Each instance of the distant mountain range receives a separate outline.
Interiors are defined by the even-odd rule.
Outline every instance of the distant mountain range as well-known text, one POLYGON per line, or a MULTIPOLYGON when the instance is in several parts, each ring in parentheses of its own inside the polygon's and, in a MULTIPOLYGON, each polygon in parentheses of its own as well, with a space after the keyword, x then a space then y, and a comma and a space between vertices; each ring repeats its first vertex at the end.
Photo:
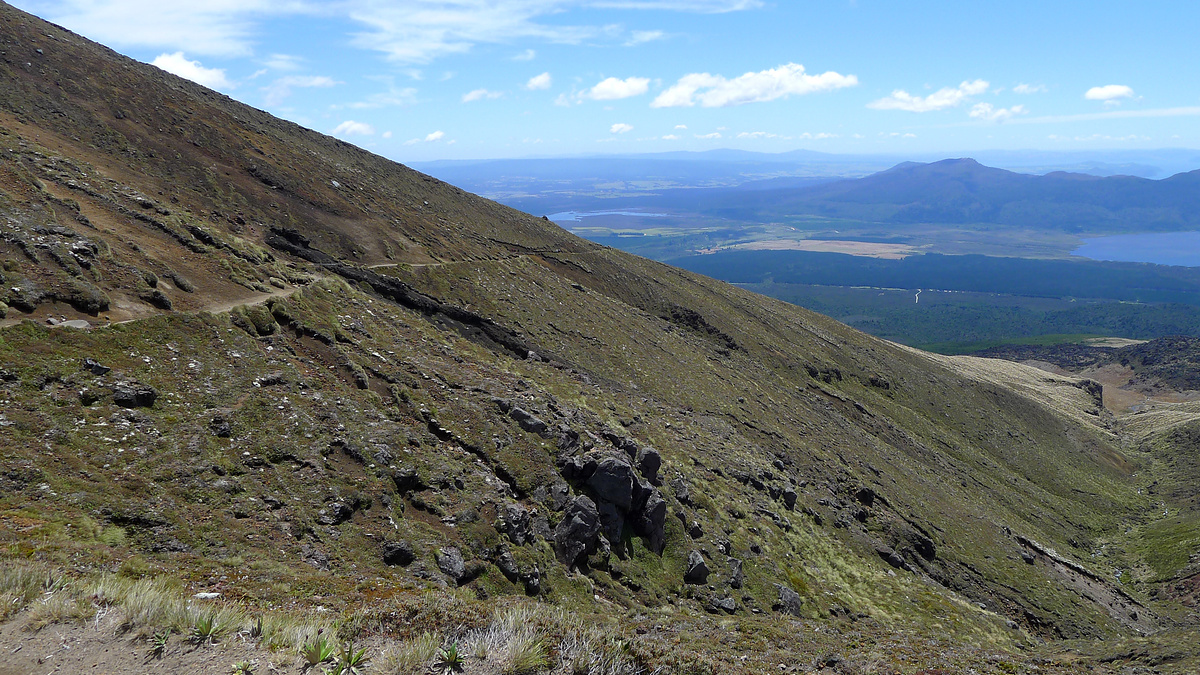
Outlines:
POLYGON ((776 220, 785 215, 806 215, 895 224, 928 223, 961 224, 980 223, 1060 229, 1071 232, 1125 230, 1174 230, 1200 227, 1200 170, 1179 174, 1159 181, 1130 176, 1100 177, 1077 173, 1055 172, 1038 176, 984 166, 972 159, 949 159, 927 164, 908 162, 866 177, 798 188, 789 186, 726 195, 716 210, 746 220, 776 220))

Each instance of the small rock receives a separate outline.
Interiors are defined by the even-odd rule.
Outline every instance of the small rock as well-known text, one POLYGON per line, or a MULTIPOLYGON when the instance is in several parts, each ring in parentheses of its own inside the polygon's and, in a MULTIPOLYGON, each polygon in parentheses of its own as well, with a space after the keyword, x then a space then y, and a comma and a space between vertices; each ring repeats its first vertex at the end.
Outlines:
POLYGON ((509 413, 510 418, 517 422, 525 431, 539 434, 545 432, 548 428, 545 422, 522 408, 518 407, 514 407, 509 413))
POLYGON ((157 398, 158 394, 154 388, 134 381, 126 381, 115 384, 112 388, 114 403, 126 408, 145 407, 151 407, 157 398))
POLYGON ((217 592, 200 592, 193 595, 194 598, 204 600, 211 599, 215 599, 221 597, 221 593, 217 592))
POLYGON ((416 557, 415 553, 411 544, 405 541, 388 541, 383 543, 382 548, 382 559, 385 564, 391 566, 406 566, 412 563, 416 557))
POLYGON ((781 584, 776 584, 778 592, 778 602, 773 606, 773 610, 786 614, 798 617, 802 615, 802 600, 800 596, 797 592, 790 588, 781 584))
POLYGON ((684 579, 686 583, 696 585, 701 585, 707 582, 710 571, 702 555, 699 551, 694 550, 689 553, 684 579))
POLYGON ((523 545, 530 540, 531 519, 528 510, 519 503, 506 504, 502 511, 498 529, 508 535, 511 541, 518 546, 523 545))
POLYGON ((727 597, 725 598, 717 599, 712 601, 713 608, 731 614, 735 613, 737 609, 737 602, 731 597, 727 597))
POLYGON ((90 358, 85 358, 83 362, 83 369, 90 372, 95 375, 100 376, 104 375, 111 371, 111 369, 90 358))
POLYGON ((742 588, 744 583, 743 562, 739 559, 731 557, 728 560, 730 569, 729 578, 729 584, 731 588, 738 589, 742 588))
POLYGON ((671 483, 671 489, 678 501, 686 505, 691 505, 690 492, 687 484, 682 477, 674 479, 671 483))
POLYGON ((495 564, 509 581, 515 582, 519 579, 520 575, 519 567, 510 552, 506 550, 496 557, 495 564))
POLYGON ((228 421, 221 415, 216 415, 210 420, 209 427, 214 435, 221 438, 227 438, 231 436, 232 431, 228 421))
POLYGON ((322 524, 331 525, 337 525, 347 521, 353 516, 353 508, 342 502, 333 502, 328 508, 320 510, 318 519, 322 524))
POLYGON ((438 568, 457 583, 465 577, 467 573, 466 565, 462 555, 459 549, 455 547, 448 547, 439 549, 435 557, 438 568))

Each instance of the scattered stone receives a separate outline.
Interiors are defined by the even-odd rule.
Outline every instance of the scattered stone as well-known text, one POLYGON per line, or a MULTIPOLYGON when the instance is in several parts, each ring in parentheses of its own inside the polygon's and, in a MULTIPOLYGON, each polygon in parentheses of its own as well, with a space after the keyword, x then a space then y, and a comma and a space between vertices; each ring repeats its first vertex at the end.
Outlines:
POLYGON ((215 599, 221 597, 221 593, 217 592, 200 592, 193 595, 193 598, 204 600, 215 599))
POLYGON ((495 564, 509 581, 516 582, 520 576, 519 568, 515 560, 509 551, 505 550, 500 555, 496 557, 495 564))
POLYGON ((213 434, 220 438, 228 438, 233 434, 229 423, 223 415, 216 415, 210 420, 209 427, 213 434))
POLYGON ((158 392, 152 387, 133 381, 123 381, 112 386, 114 403, 126 408, 151 407, 157 398, 158 392))
POLYGON ((791 486, 784 488, 782 495, 785 505, 789 510, 793 510, 798 498, 797 492, 791 486))
POLYGON ((406 566, 412 563, 415 559, 416 555, 411 544, 406 541, 385 541, 382 546, 382 559, 385 564, 391 566, 406 566))
POLYGON ((689 584, 698 585, 706 584, 710 571, 702 555, 699 551, 693 550, 688 555, 687 565, 684 577, 685 582, 689 584))
POLYGON ((731 557, 728 560, 730 570, 729 575, 729 584, 731 588, 736 589, 742 588, 744 581, 743 564, 742 560, 731 557))
POLYGON ((565 511, 563 519, 554 531, 554 540, 556 555, 560 562, 569 566, 576 564, 580 557, 595 549, 596 539, 600 530, 599 514, 595 503, 585 495, 574 499, 565 511))
POLYGON ((682 477, 676 477, 671 483, 671 489, 678 501, 686 505, 692 505, 689 488, 682 477))
POLYGON ((1021 550, 1020 555, 1023 561, 1028 564, 1033 565, 1036 559, 1034 555, 1030 551, 1026 550, 1021 550))
POLYGON ((318 512, 318 521, 323 524, 328 525, 337 525, 347 521, 353 516, 353 508, 342 502, 332 502, 329 507, 318 512))
POLYGON ((729 614, 735 613, 737 609, 737 602, 731 597, 724 597, 726 598, 715 599, 710 602, 714 611, 723 611, 729 614))
POLYGON ((447 547, 439 549, 435 556, 437 565, 440 570, 457 583, 467 576, 466 564, 460 551, 457 547, 447 547))
POLYGON ((529 572, 521 575, 521 580, 525 589, 526 594, 530 596, 535 596, 539 595, 541 590, 540 577, 540 571, 536 566, 529 572))
POLYGON ((518 407, 513 407, 509 413, 510 418, 517 422, 525 431, 539 434, 545 432, 548 428, 545 422, 522 408, 518 407))
POLYGON ((512 503, 504 506, 500 516, 497 529, 506 534, 513 543, 519 546, 524 544, 531 539, 530 535, 531 519, 528 510, 522 505, 518 503, 512 503))
POLYGON ((83 362, 83 369, 90 372, 95 375, 100 376, 104 375, 111 371, 112 369, 90 358, 85 358, 83 362))
POLYGON ((880 545, 875 548, 878 556, 894 568, 907 570, 908 566, 905 560, 892 548, 884 545, 880 545))
POLYGON ((794 616, 802 616, 802 600, 800 596, 797 592, 790 588, 781 584, 776 584, 778 591, 778 602, 772 607, 776 611, 794 616))

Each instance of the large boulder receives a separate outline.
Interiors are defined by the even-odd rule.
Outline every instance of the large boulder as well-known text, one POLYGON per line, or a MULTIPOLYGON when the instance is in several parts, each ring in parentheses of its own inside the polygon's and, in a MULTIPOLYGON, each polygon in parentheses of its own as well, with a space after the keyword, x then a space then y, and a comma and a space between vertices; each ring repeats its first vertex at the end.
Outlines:
POLYGON ((575 564, 583 556, 595 549, 597 537, 600 531, 600 519, 596 504, 587 496, 578 496, 566 508, 563 519, 554 530, 554 542, 556 555, 560 562, 569 566, 575 564))
POLYGON ((416 556, 411 544, 405 541, 388 541, 383 543, 382 548, 382 559, 385 564, 391 566, 406 566, 410 564, 414 561, 416 556))
POLYGON ((112 386, 113 396, 113 402, 125 408, 152 407, 157 398, 158 393, 154 388, 135 381, 122 381, 112 386))
POLYGON ((628 512, 632 506, 636 481, 632 466, 614 457, 609 457, 600 461, 595 471, 587 481, 588 486, 593 490, 599 499, 612 503, 623 511, 628 512))
POLYGON ((657 485, 661 484, 658 474, 662 464, 661 456, 657 450, 652 447, 647 445, 640 448, 637 455, 636 460, 639 472, 653 485, 657 485))
POLYGON ((506 534, 513 543, 519 546, 524 544, 532 539, 530 531, 531 523, 531 518, 527 509, 519 503, 511 503, 504 506, 499 517, 498 529, 506 534))

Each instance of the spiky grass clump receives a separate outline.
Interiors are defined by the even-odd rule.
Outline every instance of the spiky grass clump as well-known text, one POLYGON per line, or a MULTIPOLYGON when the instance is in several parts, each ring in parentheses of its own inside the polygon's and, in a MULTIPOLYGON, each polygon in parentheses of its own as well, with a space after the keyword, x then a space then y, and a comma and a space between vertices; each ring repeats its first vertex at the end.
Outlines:
POLYGON ((48 568, 38 565, 0 564, 0 621, 4 621, 29 606, 36 598, 62 584, 61 579, 52 574, 48 568))

